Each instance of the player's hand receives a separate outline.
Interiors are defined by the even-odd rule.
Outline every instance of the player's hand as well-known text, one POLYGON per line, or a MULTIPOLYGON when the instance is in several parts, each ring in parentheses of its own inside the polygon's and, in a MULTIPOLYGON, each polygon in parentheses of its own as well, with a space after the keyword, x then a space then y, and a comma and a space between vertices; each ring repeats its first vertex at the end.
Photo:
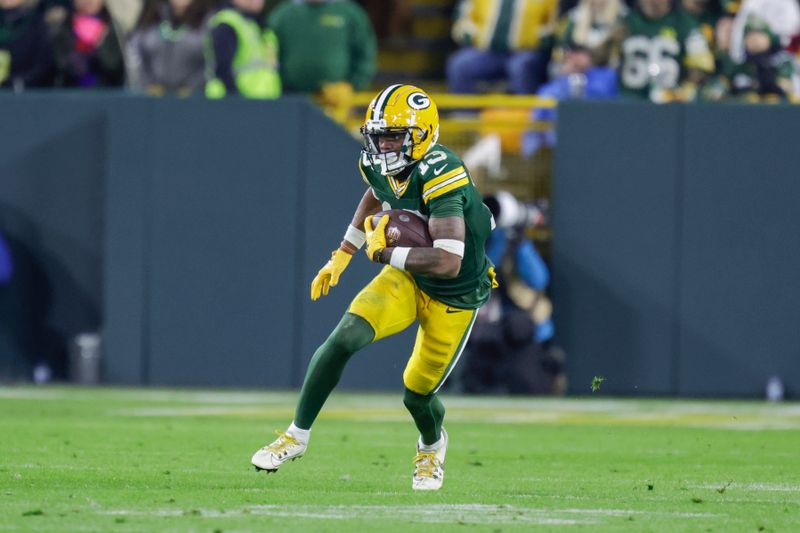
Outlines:
POLYGON ((389 215, 384 215, 380 220, 378 224, 374 229, 372 226, 372 216, 367 217, 364 224, 366 232, 366 254, 371 261, 378 261, 379 253, 387 246, 385 234, 385 229, 389 221, 389 215))
POLYGON ((338 249, 332 252, 331 258, 322 268, 312 282, 311 287, 311 298, 314 302, 322 295, 328 296, 329 288, 337 285, 341 274, 346 269, 353 255, 341 249, 338 249))

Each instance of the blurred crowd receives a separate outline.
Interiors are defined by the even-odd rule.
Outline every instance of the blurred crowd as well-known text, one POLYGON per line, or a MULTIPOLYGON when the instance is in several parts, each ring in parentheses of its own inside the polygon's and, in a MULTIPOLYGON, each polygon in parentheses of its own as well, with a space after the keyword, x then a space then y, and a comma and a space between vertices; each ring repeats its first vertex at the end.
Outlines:
POLYGON ((477 92, 480 85, 503 80, 511 93, 536 94, 557 98, 610 98, 620 96, 650 100, 658 103, 672 101, 738 99, 748 101, 797 99, 800 94, 798 75, 800 60, 800 8, 797 0, 631 0, 581 0, 559 4, 555 0, 517 1, 465 0, 460 3, 452 37, 462 46, 448 61, 447 77, 452 92, 477 92))
POLYGON ((17 92, 33 88, 122 89, 154 95, 204 95, 212 99, 236 94, 248 98, 275 98, 286 92, 314 93, 324 106, 332 106, 334 112, 348 106, 352 91, 367 88, 376 70, 376 42, 372 25, 364 9, 356 2, 319 0, 275 2, 261 0, 0 0, 0 86, 17 92))
MULTIPOLYGON (((367 0, 0 0, 0 85, 13 90, 48 87, 79 88, 120 88, 156 95, 203 95, 214 99, 232 94, 255 98, 274 98, 285 92, 312 93, 333 115, 341 115, 350 103, 353 91, 369 90, 377 67, 377 32, 397 41, 415 25, 414 6, 426 1, 367 0)), ((503 92, 544 95, 558 99, 631 97, 655 101, 740 99, 747 101, 800 100, 800 8, 794 0, 560 0, 452 0, 451 49, 455 44, 441 75, 452 93, 503 92)))

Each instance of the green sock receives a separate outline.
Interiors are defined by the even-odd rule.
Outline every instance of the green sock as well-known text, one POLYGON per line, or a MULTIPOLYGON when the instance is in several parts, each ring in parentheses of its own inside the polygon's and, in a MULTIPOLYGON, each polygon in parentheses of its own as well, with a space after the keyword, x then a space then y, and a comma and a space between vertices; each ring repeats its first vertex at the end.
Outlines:
POLYGON ((293 424, 302 429, 310 429, 326 400, 338 382, 346 364, 354 353, 372 342, 375 332, 366 320, 348 312, 344 316, 325 342, 317 349, 312 358, 300 393, 293 424))
POLYGON ((441 430, 445 412, 445 407, 437 395, 434 392, 426 396, 418 394, 406 388, 404 396, 404 403, 411 414, 420 433, 423 444, 428 445, 435 444, 441 437, 441 430))

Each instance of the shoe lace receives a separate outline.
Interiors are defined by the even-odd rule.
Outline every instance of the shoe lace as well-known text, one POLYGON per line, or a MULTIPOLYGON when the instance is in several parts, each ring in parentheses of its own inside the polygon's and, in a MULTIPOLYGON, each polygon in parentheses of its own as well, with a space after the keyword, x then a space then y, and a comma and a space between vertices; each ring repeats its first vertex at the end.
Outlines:
POLYGON ((440 467, 441 465, 440 461, 436 458, 435 452, 423 452, 419 451, 416 455, 413 461, 415 468, 415 475, 419 477, 433 477, 435 469, 440 467))
POLYGON ((300 445, 299 441, 294 438, 290 434, 276 430, 274 434, 278 435, 278 439, 267 447, 266 449, 271 452, 277 455, 282 453, 287 450, 287 448, 293 445, 300 445))

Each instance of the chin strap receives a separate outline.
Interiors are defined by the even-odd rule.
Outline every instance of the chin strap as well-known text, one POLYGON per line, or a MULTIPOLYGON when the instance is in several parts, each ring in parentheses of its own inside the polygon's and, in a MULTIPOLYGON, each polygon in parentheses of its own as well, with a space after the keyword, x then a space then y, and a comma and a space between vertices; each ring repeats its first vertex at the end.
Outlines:
POLYGON ((397 162, 404 163, 399 168, 391 169, 388 168, 389 164, 386 160, 385 154, 380 154, 383 156, 381 164, 382 168, 384 174, 388 176, 395 176, 400 173, 406 168, 414 162, 414 160, 409 158, 409 157, 401 152, 399 156, 392 162, 397 162))

